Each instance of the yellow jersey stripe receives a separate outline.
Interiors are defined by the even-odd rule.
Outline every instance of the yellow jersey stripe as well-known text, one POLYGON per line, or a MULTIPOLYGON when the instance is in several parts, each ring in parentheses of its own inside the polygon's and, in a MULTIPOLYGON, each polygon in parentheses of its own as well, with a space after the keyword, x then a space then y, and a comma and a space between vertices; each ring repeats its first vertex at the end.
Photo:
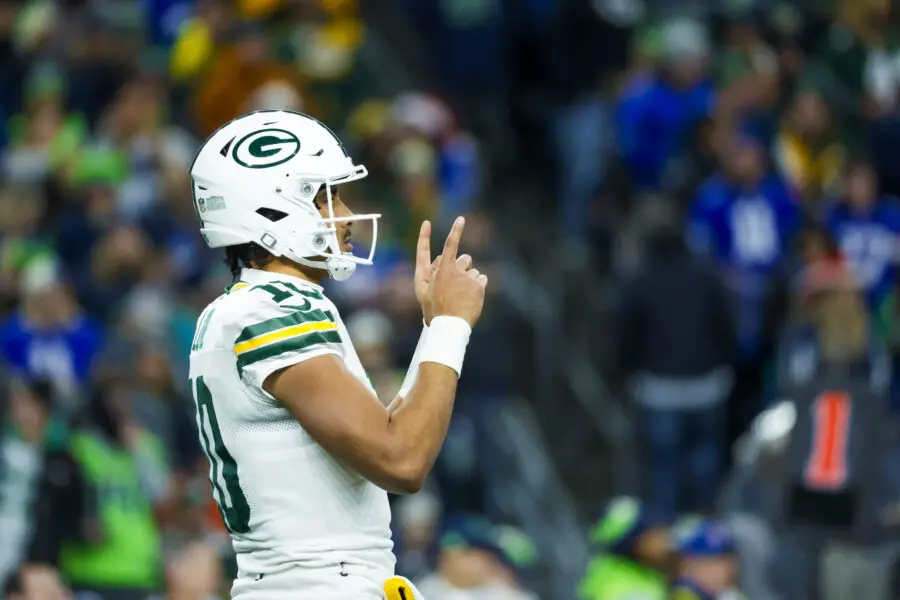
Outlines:
POLYGON ((305 335, 316 332, 337 331, 337 325, 331 321, 319 321, 317 322, 309 322, 291 326, 264 334, 249 340, 236 344, 234 348, 235 354, 237 356, 243 353, 254 350, 266 345, 305 335))

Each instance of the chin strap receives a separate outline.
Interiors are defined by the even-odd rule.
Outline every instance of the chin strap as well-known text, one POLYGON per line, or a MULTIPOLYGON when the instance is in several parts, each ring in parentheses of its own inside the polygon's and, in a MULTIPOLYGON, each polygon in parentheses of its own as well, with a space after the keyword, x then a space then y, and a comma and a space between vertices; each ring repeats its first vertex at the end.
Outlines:
POLYGON ((345 281, 356 272, 357 264, 351 262, 331 259, 327 259, 326 262, 328 265, 327 269, 331 278, 337 281, 345 281))
POLYGON ((308 258, 300 258, 294 259, 300 264, 309 267, 327 271, 330 278, 336 281, 345 281, 355 273, 358 264, 350 261, 343 260, 339 257, 325 257, 321 260, 315 260, 308 258))

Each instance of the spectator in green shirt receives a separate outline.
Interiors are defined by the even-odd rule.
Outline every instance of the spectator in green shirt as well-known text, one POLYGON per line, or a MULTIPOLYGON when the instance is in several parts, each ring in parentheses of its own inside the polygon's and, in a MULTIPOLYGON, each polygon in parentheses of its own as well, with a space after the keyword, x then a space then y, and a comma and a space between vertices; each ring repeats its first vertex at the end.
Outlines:
POLYGON ((636 498, 620 497, 611 501, 594 527, 591 538, 601 551, 590 562, 585 575, 579 587, 579 599, 584 600, 664 600, 667 592, 667 576, 675 560, 666 525, 653 518, 636 498))

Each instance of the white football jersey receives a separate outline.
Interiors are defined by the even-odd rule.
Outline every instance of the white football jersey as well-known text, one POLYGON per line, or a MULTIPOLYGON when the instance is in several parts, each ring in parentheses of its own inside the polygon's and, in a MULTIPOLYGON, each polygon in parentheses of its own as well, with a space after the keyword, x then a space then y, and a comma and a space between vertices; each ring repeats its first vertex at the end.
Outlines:
POLYGON ((214 495, 233 540, 239 571, 243 576, 276 572, 294 566, 315 568, 354 563, 393 573, 394 564, 387 493, 319 446, 285 407, 262 389, 267 376, 277 370, 327 353, 340 357, 350 371, 372 391, 372 402, 379 402, 333 303, 325 297, 320 287, 298 278, 245 268, 240 279, 204 310, 198 321, 190 358, 190 375, 202 445, 210 461, 210 477, 214 495))

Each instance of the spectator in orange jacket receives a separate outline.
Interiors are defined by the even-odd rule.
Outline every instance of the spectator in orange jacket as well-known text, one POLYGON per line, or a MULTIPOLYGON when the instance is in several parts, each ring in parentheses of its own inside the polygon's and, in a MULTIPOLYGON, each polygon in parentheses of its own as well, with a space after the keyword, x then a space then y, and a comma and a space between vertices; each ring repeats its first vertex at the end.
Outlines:
POLYGON ((221 125, 247 111, 257 107, 251 106, 254 95, 263 85, 282 82, 295 91, 294 106, 282 108, 305 109, 309 113, 309 106, 304 108, 298 78, 295 72, 272 59, 269 54, 270 48, 267 40, 253 24, 245 23, 238 28, 231 43, 213 60, 205 77, 200 83, 194 103, 196 118, 203 135, 208 135, 221 125))

